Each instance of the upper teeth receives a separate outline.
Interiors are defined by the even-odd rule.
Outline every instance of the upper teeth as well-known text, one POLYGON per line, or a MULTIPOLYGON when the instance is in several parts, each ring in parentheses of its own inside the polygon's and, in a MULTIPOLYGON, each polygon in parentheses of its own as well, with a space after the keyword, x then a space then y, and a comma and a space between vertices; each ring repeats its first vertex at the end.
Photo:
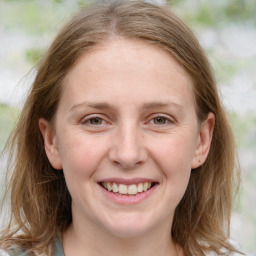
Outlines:
POLYGON ((125 194, 134 195, 141 192, 146 191, 151 187, 152 183, 150 182, 146 182, 137 184, 133 184, 129 185, 113 183, 109 182, 103 182, 102 184, 104 188, 108 190, 108 191, 112 191, 116 193, 125 194))

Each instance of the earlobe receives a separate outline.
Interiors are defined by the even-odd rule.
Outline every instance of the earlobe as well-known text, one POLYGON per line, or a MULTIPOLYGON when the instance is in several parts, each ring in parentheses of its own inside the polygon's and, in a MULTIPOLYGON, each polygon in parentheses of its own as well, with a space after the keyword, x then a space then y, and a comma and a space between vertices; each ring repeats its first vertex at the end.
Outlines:
POLYGON ((42 118, 40 118, 39 121, 39 128, 42 134, 44 141, 44 145, 46 154, 50 163, 51 163, 52 167, 56 169, 62 169, 61 159, 60 156, 58 146, 57 138, 53 129, 49 122, 42 118))
POLYGON ((195 150, 191 168, 193 169, 197 168, 203 164, 206 160, 210 149, 213 133, 215 122, 215 118, 214 114, 210 112, 207 117, 205 121, 202 122, 200 132, 198 136, 198 138, 197 145, 195 150))

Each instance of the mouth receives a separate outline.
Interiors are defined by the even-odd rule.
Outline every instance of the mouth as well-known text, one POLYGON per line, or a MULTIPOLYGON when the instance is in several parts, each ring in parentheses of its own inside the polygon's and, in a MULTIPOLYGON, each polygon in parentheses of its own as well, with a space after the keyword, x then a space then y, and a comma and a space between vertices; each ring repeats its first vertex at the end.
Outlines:
POLYGON ((113 182, 100 182, 99 185, 106 190, 106 191, 111 192, 117 195, 134 196, 141 194, 150 190, 157 185, 157 182, 153 182, 147 181, 145 182, 141 182, 133 184, 126 185, 126 184, 119 183, 113 182))

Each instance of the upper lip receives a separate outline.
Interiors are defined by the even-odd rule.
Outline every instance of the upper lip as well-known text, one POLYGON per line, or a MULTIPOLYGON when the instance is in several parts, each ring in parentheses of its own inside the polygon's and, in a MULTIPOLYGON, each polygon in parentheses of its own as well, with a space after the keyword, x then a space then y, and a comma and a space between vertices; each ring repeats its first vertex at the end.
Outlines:
POLYGON ((127 185, 143 183, 147 182, 156 183, 157 183, 157 181, 152 179, 144 178, 138 178, 140 177, 136 178, 128 179, 122 178, 118 178, 114 177, 116 178, 108 178, 100 180, 99 183, 104 183, 109 182, 114 183, 127 185))

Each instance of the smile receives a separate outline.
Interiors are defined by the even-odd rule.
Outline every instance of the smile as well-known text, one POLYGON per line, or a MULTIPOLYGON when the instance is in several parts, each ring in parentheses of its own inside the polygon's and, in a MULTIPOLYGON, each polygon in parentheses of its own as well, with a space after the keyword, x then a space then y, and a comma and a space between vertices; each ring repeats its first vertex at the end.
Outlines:
POLYGON ((155 184, 156 183, 148 182, 143 182, 136 184, 132 184, 128 185, 124 184, 120 184, 113 182, 103 182, 102 181, 101 186, 110 192, 112 192, 118 194, 125 195, 134 196, 140 193, 145 192, 152 188, 155 184))

